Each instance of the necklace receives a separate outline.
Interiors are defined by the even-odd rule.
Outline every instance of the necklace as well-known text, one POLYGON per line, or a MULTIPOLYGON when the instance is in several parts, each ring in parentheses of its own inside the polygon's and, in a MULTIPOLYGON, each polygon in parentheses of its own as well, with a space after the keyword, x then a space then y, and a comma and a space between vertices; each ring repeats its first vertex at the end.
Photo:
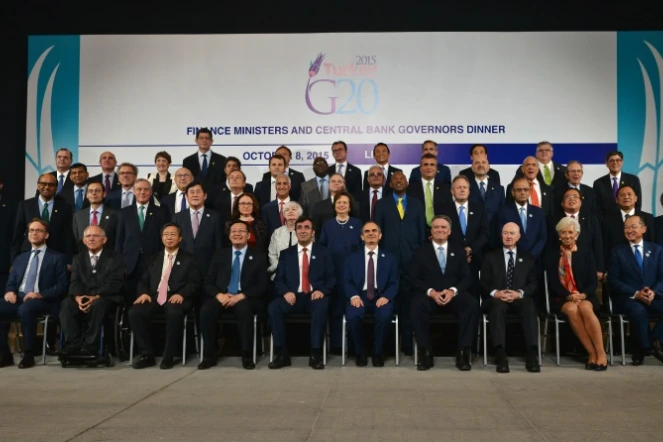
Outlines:
POLYGON ((343 221, 341 221, 337 216, 336 220, 339 225, 344 225, 348 222, 350 218, 349 217, 343 221))

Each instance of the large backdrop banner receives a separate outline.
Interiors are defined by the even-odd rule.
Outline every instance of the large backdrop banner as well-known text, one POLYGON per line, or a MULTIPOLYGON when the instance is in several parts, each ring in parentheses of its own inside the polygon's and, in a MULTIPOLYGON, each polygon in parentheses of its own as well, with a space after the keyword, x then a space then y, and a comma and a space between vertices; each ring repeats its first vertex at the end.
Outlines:
POLYGON ((172 172, 195 149, 194 136, 198 127, 209 127, 214 133, 213 151, 240 158, 250 183, 258 181, 276 147, 285 143, 294 151, 291 165, 312 177, 311 165, 315 156, 326 156, 332 164, 331 142, 343 139, 349 146, 349 161, 365 169, 372 163, 372 145, 387 142, 392 152, 390 163, 408 170, 419 162, 421 142, 430 138, 439 144, 439 159, 455 172, 469 163, 469 147, 477 142, 488 145, 490 163, 509 178, 526 155, 534 155, 536 142, 548 139, 554 146, 554 159, 563 164, 574 158, 585 164, 585 184, 606 173, 604 154, 617 148, 625 154, 625 170, 639 175, 643 183, 643 209, 663 214, 658 198, 663 189, 663 116, 663 32, 556 33, 379 33, 349 34, 33 36, 29 38, 25 193, 33 196, 38 175, 55 169, 54 152, 62 146, 74 152, 74 160, 87 164, 91 175, 99 173, 99 153, 113 150, 119 162, 129 161, 139 166, 141 177, 154 169, 154 153, 165 149, 173 158, 172 172))

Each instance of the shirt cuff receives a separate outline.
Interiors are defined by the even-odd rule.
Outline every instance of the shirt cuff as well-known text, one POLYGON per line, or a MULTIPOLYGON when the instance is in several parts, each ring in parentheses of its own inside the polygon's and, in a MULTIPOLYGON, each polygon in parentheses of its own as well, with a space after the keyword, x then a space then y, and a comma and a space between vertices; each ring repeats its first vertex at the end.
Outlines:
POLYGON ((360 298, 359 295, 355 295, 350 298, 351 300, 355 298, 360 298))
POLYGON ((457 288, 453 287, 450 287, 450 291, 451 289, 454 293, 454 298, 458 293, 458 292, 457 288))
POLYGON ((632 297, 629 298, 634 300, 636 299, 637 291, 636 291, 632 297))
POLYGON ((433 290, 432 288, 429 288, 426 293, 427 293, 427 296, 430 297, 431 293, 433 290))
POLYGON ((494 298, 495 294, 497 290, 494 290, 490 292, 490 296, 494 298))
POLYGON ((518 290, 520 293, 520 298, 523 298, 524 296, 524 291, 522 290, 518 290))

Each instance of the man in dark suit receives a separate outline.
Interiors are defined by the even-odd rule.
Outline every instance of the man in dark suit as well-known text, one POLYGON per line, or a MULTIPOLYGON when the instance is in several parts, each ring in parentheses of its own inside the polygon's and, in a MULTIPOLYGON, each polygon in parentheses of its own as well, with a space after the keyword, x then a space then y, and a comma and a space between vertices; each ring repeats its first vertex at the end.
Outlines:
MULTIPOLYGON (((658 215, 654 220, 655 239, 654 240, 657 244, 663 246, 663 215, 658 215)), ((660 196, 660 203, 663 207, 663 192, 660 196)))
POLYGON ((211 151, 211 147, 213 143, 213 137, 211 131, 207 128, 200 128, 196 134, 195 141, 198 146, 198 152, 183 159, 183 167, 188 169, 193 174, 194 178, 202 182, 208 188, 212 188, 225 182, 226 178, 224 171, 224 167, 226 162, 226 157, 211 151))
POLYGON ((57 317, 61 298, 66 295, 69 284, 65 259, 61 253, 47 248, 46 241, 49 235, 47 222, 36 218, 29 223, 27 236, 33 250, 21 253, 14 262, 8 283, 5 289, 4 298, 0 300, 0 368, 14 363, 7 341, 9 325, 8 319, 15 316, 20 318, 24 342, 24 350, 23 357, 19 364, 19 368, 29 368, 35 365, 34 355, 37 326, 37 319, 40 315, 49 314, 57 317))
POLYGON ((93 356, 99 354, 99 346, 104 319, 108 309, 122 302, 124 285, 124 267, 121 255, 110 249, 103 248, 107 239, 104 230, 98 226, 90 226, 85 230, 84 241, 87 249, 76 255, 73 260, 72 271, 69 287, 69 296, 62 302, 60 314, 60 321, 64 339, 63 355, 72 355, 93 356), (88 322, 87 331, 81 326, 84 321, 88 322))
MULTIPOLYGON (((389 165, 390 149, 385 143, 377 143, 373 149, 373 157, 378 165, 383 169, 383 173, 385 177, 384 187, 389 187, 392 177, 394 173, 402 170, 389 165)), ((364 173, 363 184, 363 189, 369 187, 367 171, 364 173)))
MULTIPOLYGON (((290 195, 294 201, 299 201, 300 195, 301 184, 306 181, 304 174, 289 167, 292 156, 291 150, 286 146, 283 145, 276 149, 275 154, 281 156, 285 161, 283 173, 287 174, 290 179, 291 188, 290 195)), ((270 171, 263 173, 263 182, 270 180, 271 171, 270 167, 270 171)), ((266 202, 261 201, 260 202, 263 206, 266 202)))
POLYGON ((221 248, 224 223, 219 214, 213 210, 205 208, 204 205, 207 195, 201 183, 193 182, 187 186, 186 194, 190 209, 176 213, 171 220, 181 228, 182 241, 179 247, 183 250, 195 256, 202 275, 206 275, 214 252, 221 248))
MULTIPOLYGON (((514 186, 510 189, 513 201, 508 203, 502 208, 497 217, 497 222, 496 226, 499 232, 503 232, 503 226, 510 222, 515 223, 518 227, 518 248, 529 253, 537 260, 541 257, 547 241, 547 231, 545 215, 542 209, 529 203, 528 199, 531 193, 531 189, 528 180, 524 178, 520 178, 513 182, 510 186, 514 186)), ((501 233, 495 233, 498 237, 501 233)))
POLYGON ((402 334, 403 338, 401 347, 406 355, 414 354, 411 341, 412 329, 409 317, 410 305, 410 294, 408 276, 409 265, 413 252, 424 243, 427 234, 424 208, 422 202, 415 198, 406 195, 408 183, 403 171, 398 171, 393 174, 390 185, 393 193, 377 202, 375 210, 375 222, 379 225, 383 235, 381 245, 384 250, 393 254, 397 259, 399 267, 399 291, 398 300, 399 318, 403 325, 402 334))
POLYGON ((434 362, 429 333, 431 315, 438 311, 448 311, 458 319, 459 325, 458 347, 456 361, 457 368, 462 371, 471 370, 470 360, 472 343, 477 329, 479 303, 468 291, 472 283, 465 252, 463 248, 448 241, 452 228, 452 220, 444 215, 437 215, 431 225, 432 242, 427 242, 414 252, 409 275, 413 294, 411 304, 410 315, 416 339, 422 353, 417 369, 421 371, 427 370, 434 366, 434 362))
POLYGON ((647 228, 641 218, 636 215, 628 218, 624 225, 624 234, 629 244, 619 244, 612 250, 608 270, 608 282, 615 312, 626 315, 630 325, 633 348, 632 353, 633 365, 641 365, 645 355, 649 352, 663 363, 663 320, 657 319, 654 329, 650 330, 651 315, 659 316, 663 315, 663 247, 643 239, 647 228))
POLYGON ((283 208, 286 203, 295 200, 290 197, 291 193, 291 183, 289 175, 282 173, 276 177, 275 188, 276 186, 276 199, 263 206, 261 212, 262 218, 266 225, 267 238, 271 238, 272 233, 279 227, 285 224, 285 219, 283 215, 283 208))
POLYGON ((18 206, 12 244, 12 255, 15 259, 20 253, 31 249, 28 237, 28 223, 35 218, 40 218, 49 223, 50 236, 47 240, 47 247, 63 254, 68 265, 72 262, 74 243, 71 226, 72 222, 72 209, 63 199, 54 197, 57 186, 57 179, 51 174, 47 173, 40 176, 37 183, 38 197, 30 198, 20 202, 18 206))
POLYGON ((131 363, 136 370, 155 365, 155 352, 152 340, 152 320, 154 316, 165 316, 166 324, 166 336, 162 360, 160 364, 160 369, 171 369, 174 365, 174 358, 182 341, 184 317, 191 309, 202 283, 202 276, 196 257, 181 247, 182 233, 181 227, 174 223, 166 223, 161 230, 161 238, 165 251, 153 257, 142 275, 136 293, 137 297, 129 311, 128 317, 136 342, 142 353, 131 363))
POLYGON ((73 160, 73 154, 68 148, 61 148, 56 151, 56 171, 50 172, 50 174, 56 178, 57 186, 56 195, 60 193, 65 188, 73 185, 70 175, 70 170, 73 160))
POLYGON ((313 169, 315 177, 302 183, 301 187, 299 203, 301 204, 304 213, 308 214, 311 207, 318 202, 329 197, 329 178, 328 173, 329 167, 327 161, 322 157, 316 157, 313 162, 313 169))
POLYGON ((356 358, 356 365, 362 367, 367 365, 367 359, 365 349, 365 340, 362 323, 366 313, 372 313, 374 318, 374 339, 372 355, 372 364, 375 368, 384 366, 383 352, 383 344, 386 339, 393 315, 395 299, 398 293, 398 269, 396 259, 392 254, 379 249, 378 243, 382 236, 378 224, 368 221, 362 228, 361 237, 365 244, 365 248, 350 255, 344 264, 343 283, 343 291, 347 300, 345 311, 350 335, 354 343, 356 358))
POLYGON ((504 187, 499 184, 499 180, 492 177, 490 173, 491 171, 486 155, 475 155, 470 171, 472 173, 462 173, 470 179, 470 190, 469 201, 483 206, 485 215, 488 223, 489 234, 488 249, 499 246, 500 242, 494 233, 498 231, 496 216, 505 204, 505 192, 504 187))
POLYGON ((567 164, 566 175, 567 181, 564 183, 554 188, 555 201, 555 205, 558 209, 563 202, 562 199, 565 192, 568 188, 575 188, 580 192, 581 200, 584 213, 590 214, 594 216, 598 216, 598 209, 595 194, 593 188, 587 185, 580 183, 583 175, 583 166, 579 161, 573 160, 567 164))
POLYGON ((330 176, 335 173, 337 173, 344 177, 346 189, 355 198, 359 198, 362 188, 362 176, 361 171, 358 167, 347 162, 347 144, 343 141, 340 140, 333 143, 331 148, 335 163, 328 168, 327 174, 330 176))
MULTIPOLYGON (((435 159, 435 175, 430 179, 434 179, 434 181, 450 185, 451 181, 451 172, 449 167, 441 163, 437 163, 438 151, 437 143, 431 140, 426 140, 422 145, 421 151, 422 157, 428 154, 433 155, 435 159)), ((409 181, 411 183, 415 182, 422 178, 423 172, 422 174, 421 165, 412 169, 410 174, 409 181)))
MULTIPOLYGON (((531 156, 525 158, 521 169, 523 176, 518 178, 525 178, 529 183, 530 189, 529 204, 533 205, 542 209, 546 216, 552 216, 556 209, 554 206, 555 201, 554 199, 553 188, 547 185, 536 177, 539 172, 538 165, 536 158, 531 156)), ((506 193, 506 204, 513 202, 513 196, 512 192, 513 182, 507 186, 506 193)))
POLYGON ((514 312, 520 315, 526 347, 526 369, 530 372, 540 372, 540 365, 538 359, 538 328, 537 313, 533 297, 537 289, 537 276, 536 263, 534 257, 517 244, 520 236, 519 227, 516 223, 508 222, 502 229, 502 248, 488 252, 485 257, 481 273, 480 283, 483 300, 483 311, 488 314, 490 332, 496 356, 496 372, 501 373, 509 373, 509 365, 505 349, 505 321, 507 312, 514 312))
POLYGON ((479 179, 476 175, 474 164, 475 164, 475 160, 480 159, 485 160, 486 169, 482 175, 483 179, 486 177, 491 180, 491 185, 500 186, 501 182, 500 175, 498 171, 490 168, 488 165, 488 150, 486 146, 481 144, 475 144, 470 147, 470 154, 471 166, 460 171, 459 173, 468 177, 472 183, 475 178, 479 179))
POLYGON ((609 174, 603 176, 594 181, 593 188, 595 193, 598 210, 601 217, 617 208, 617 192, 620 187, 624 186, 628 186, 632 188, 638 200, 636 204, 636 209, 641 209, 642 194, 640 181, 638 177, 634 175, 626 173, 622 171, 623 161, 623 153, 618 151, 611 151, 606 156, 606 165, 609 170, 609 174))
POLYGON ((89 207, 89 202, 86 197, 87 185, 89 176, 86 165, 79 163, 74 163, 69 170, 69 177, 73 185, 65 186, 58 196, 67 202, 71 207, 74 213, 82 209, 89 207))
POLYGON ((135 184, 133 191, 135 195, 135 200, 133 204, 121 210, 119 215, 115 249, 123 256, 127 278, 127 303, 133 303, 139 281, 143 274, 146 265, 152 257, 162 250, 163 245, 160 239, 161 228, 168 222, 167 211, 163 206, 158 206, 150 201, 152 190, 151 183, 145 179, 138 179, 135 184))
MULTIPOLYGON (((12 237, 14 229, 16 214, 16 208, 14 203, 0 194, 0 287, 4 287, 7 282, 10 270, 10 266, 12 259, 12 237)), ((4 178, 0 174, 0 192, 4 185, 4 178)))
MULTIPOLYGON (((553 155, 553 145, 547 141, 537 143, 535 160, 537 168, 536 180, 543 185, 554 188, 562 187, 566 181, 566 167, 556 162, 552 161, 553 155)), ((524 169, 517 169, 514 179, 527 175, 524 169)), ((527 177, 532 180, 531 176, 527 177)))
POLYGON ((359 198, 360 218, 363 223, 374 220, 376 204, 385 195, 389 194, 392 189, 384 187, 385 178, 383 168, 377 165, 373 165, 367 170, 369 186, 362 191, 359 198))
POLYGON ((437 157, 431 153, 425 153, 421 159, 418 174, 419 178, 414 180, 410 179, 407 192, 411 196, 424 203, 426 224, 429 228, 431 222, 435 215, 441 213, 444 206, 452 204, 450 189, 450 181, 443 181, 443 177, 438 172, 438 168, 437 157))
POLYGON ((262 180, 255 185, 255 195, 259 202, 261 208, 270 202, 276 199, 276 177, 284 173, 286 162, 285 158, 281 155, 275 154, 269 159, 269 172, 262 177, 262 180))
POLYGON ((232 209, 237 199, 245 193, 253 193, 253 186, 246 183, 246 176, 242 170, 233 170, 228 172, 227 177, 227 186, 225 183, 220 190, 208 192, 208 198, 205 205, 220 214, 223 223, 229 219, 232 213, 232 209))
MULTIPOLYGON (((238 158, 233 156, 229 156, 226 160, 224 167, 224 173, 226 177, 226 181, 212 189, 211 190, 213 191, 208 193, 227 192, 230 190, 231 186, 230 179, 230 174, 234 171, 241 171, 241 162, 238 158)), ((245 184, 242 191, 246 192, 253 193, 253 185, 249 184, 245 184)))
POLYGON ((177 191, 164 196, 161 202, 167 208, 169 217, 168 219, 172 219, 175 214, 187 209, 188 205, 186 197, 186 187, 194 180, 193 175, 187 168, 181 168, 176 171, 174 178, 177 187, 177 191))
POLYGON ((138 173, 138 169, 133 163, 122 163, 118 169, 120 187, 106 194, 105 205, 117 211, 131 205, 135 201, 134 186, 137 180, 138 173))
POLYGON ((118 175, 115 173, 115 169, 117 162, 115 155, 111 152, 107 151, 101 154, 99 160, 99 164, 101 168, 101 173, 90 178, 89 182, 100 182, 104 187, 106 195, 108 195, 115 190, 119 190, 121 186, 118 175))
POLYGON ((311 354, 308 365, 315 370, 324 369, 322 350, 330 298, 336 282, 334 266, 331 254, 327 249, 312 242, 316 230, 310 217, 302 216, 296 221, 295 228, 299 244, 283 250, 280 254, 275 279, 275 299, 269 304, 268 313, 272 329, 273 341, 278 354, 269 365, 269 369, 278 369, 292 364, 287 350, 284 321, 286 316, 293 313, 309 313, 311 317, 311 354))
POLYGON ((222 311, 231 310, 237 320, 242 356, 242 367, 248 370, 256 368, 252 358, 253 326, 253 315, 257 314, 262 317, 265 310, 264 302, 267 292, 267 263, 265 254, 261 251, 247 246, 249 228, 248 224, 238 220, 231 225, 229 234, 232 247, 219 250, 215 253, 203 288, 208 299, 203 306, 200 315, 201 319, 201 332, 204 339, 203 358, 197 369, 207 369, 217 364, 217 322, 222 311))
POLYGON ((114 248, 119 213, 107 207, 103 203, 105 196, 105 191, 103 185, 99 182, 92 182, 87 185, 87 195, 86 197, 89 202, 89 208, 85 210, 80 210, 73 215, 73 233, 77 251, 78 253, 85 248, 83 241, 84 230, 91 225, 97 225, 103 228, 106 233, 107 241, 104 248, 114 248))

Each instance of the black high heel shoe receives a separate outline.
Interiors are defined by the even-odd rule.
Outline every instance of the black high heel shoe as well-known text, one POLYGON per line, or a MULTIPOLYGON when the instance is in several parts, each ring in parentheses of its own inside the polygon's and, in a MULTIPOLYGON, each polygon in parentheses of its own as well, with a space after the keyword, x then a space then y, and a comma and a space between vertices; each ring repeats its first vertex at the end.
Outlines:
POLYGON ((596 371, 598 366, 597 365, 596 363, 590 363, 588 361, 585 365, 585 370, 587 370, 596 371))
POLYGON ((608 367, 608 365, 607 363, 604 365, 595 364, 594 372, 595 371, 607 371, 608 367))

